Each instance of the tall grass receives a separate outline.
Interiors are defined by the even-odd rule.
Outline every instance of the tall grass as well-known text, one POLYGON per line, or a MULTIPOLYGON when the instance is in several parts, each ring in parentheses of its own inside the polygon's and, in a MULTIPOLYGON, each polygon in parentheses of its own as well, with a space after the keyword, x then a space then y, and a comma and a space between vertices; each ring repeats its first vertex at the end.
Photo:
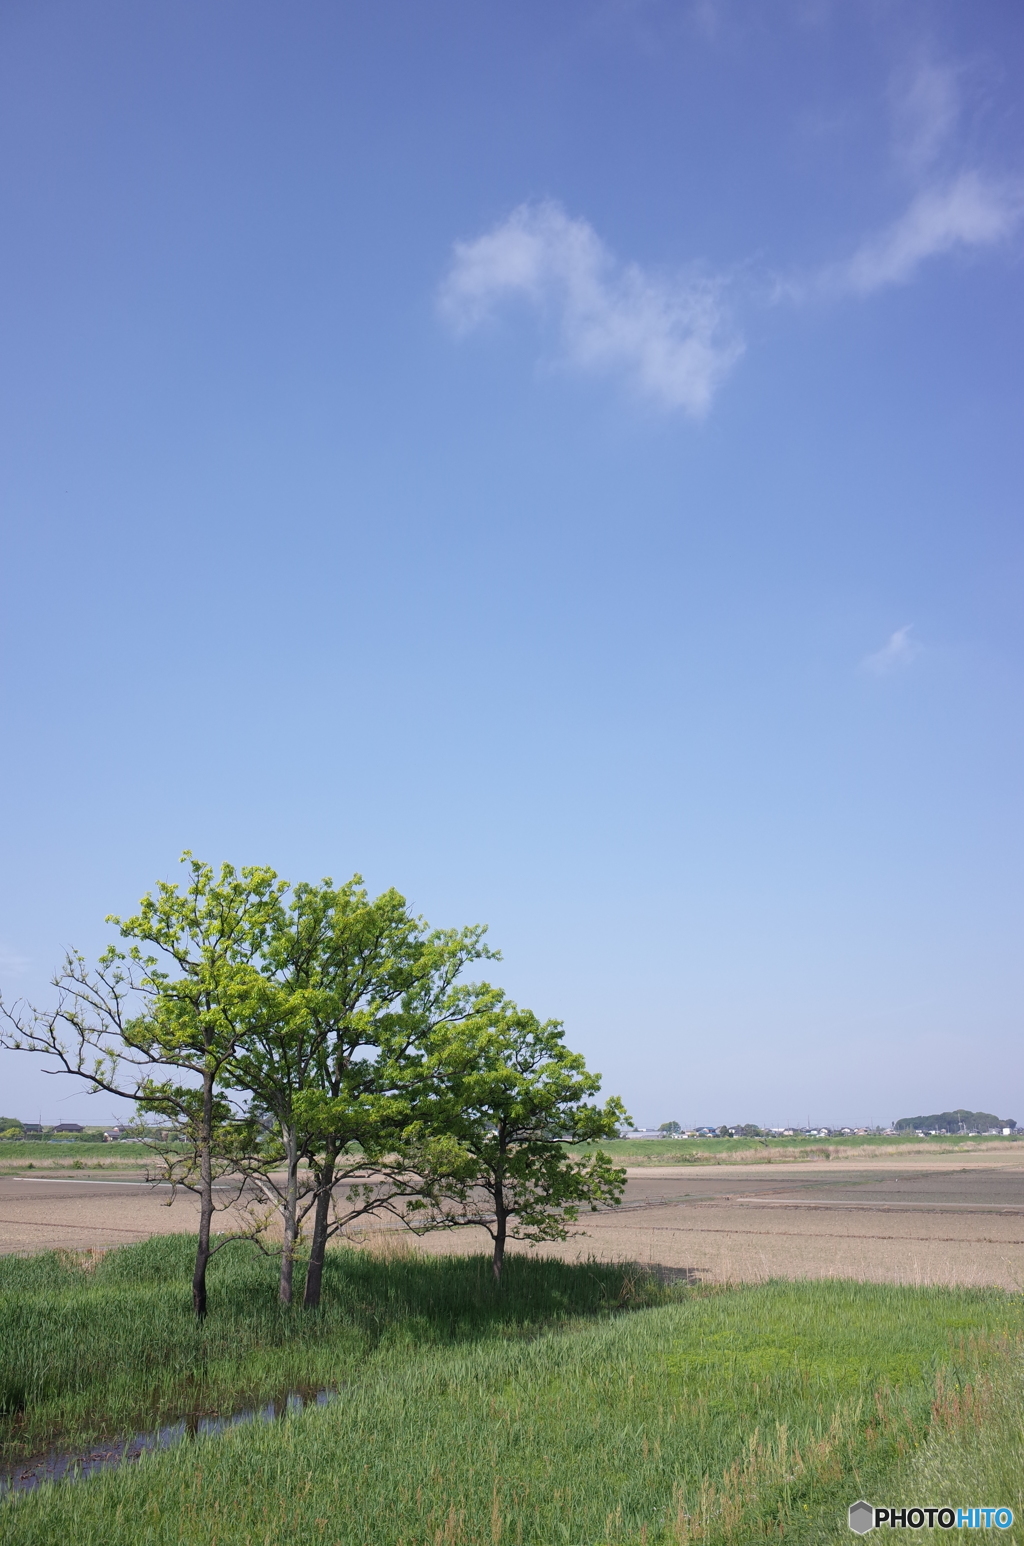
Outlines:
MULTIPOLYGON (((998 1350, 1001 1355, 987 1362, 987 1368, 973 1384, 952 1387, 939 1383, 928 1440, 907 1469, 901 1490, 902 1497, 915 1504, 948 1504, 955 1507, 1013 1507, 1016 1522, 1008 1532, 996 1531, 997 1538, 1008 1543, 1024 1543, 1024 1349, 1019 1342, 998 1350)), ((993 1539, 993 1530, 963 1530, 959 1536, 965 1540, 993 1539)), ((908 1531, 908 1540, 925 1541, 932 1532, 908 1531)))
MULTIPOLYGON (((605 1313, 615 1280, 557 1264, 513 1257, 520 1284, 508 1283, 512 1313, 486 1282, 486 1264, 415 1259, 383 1264, 338 1253, 321 1334, 329 1342, 342 1324, 364 1340, 358 1348, 339 1339, 345 1369, 341 1399, 271 1426, 256 1425, 178 1447, 80 1484, 58 1484, 0 1505, 0 1540, 13 1546, 225 1546, 325 1542, 351 1546, 677 1546, 687 1543, 832 1540, 853 1498, 883 1496, 928 1438, 937 1393, 984 1381, 998 1341, 1021 1331, 1019 1300, 994 1292, 816 1282, 688 1292, 683 1300, 624 1316, 605 1313), (543 1326, 542 1307, 564 1317, 559 1327, 543 1326)), ((244 1262, 225 1271, 220 1314, 232 1303, 227 1280, 244 1262)), ((277 1313, 251 1310, 263 1326, 277 1313)), ((301 1312, 278 1321, 301 1324, 301 1312)))
MULTIPOLYGON (((488 1335, 518 1335, 569 1317, 606 1313, 619 1303, 636 1302, 636 1287, 626 1269, 597 1263, 580 1268, 547 1258, 513 1257, 501 1293, 495 1293, 488 1263, 481 1258, 430 1258, 399 1254, 389 1261, 352 1249, 329 1252, 320 1311, 282 1310, 276 1299, 276 1263, 246 1242, 235 1242, 216 1255, 209 1274, 210 1314, 200 1325, 192 1313, 190 1283, 195 1241, 186 1236, 164 1236, 108 1252, 49 1252, 25 1259, 0 1258, 0 1460, 38 1452, 44 1447, 121 1434, 184 1414, 219 1414, 290 1388, 334 1386, 349 1379, 374 1349, 397 1338, 405 1347, 465 1341, 488 1335)), ((643 1289, 646 1303, 664 1294, 651 1282, 643 1289)))

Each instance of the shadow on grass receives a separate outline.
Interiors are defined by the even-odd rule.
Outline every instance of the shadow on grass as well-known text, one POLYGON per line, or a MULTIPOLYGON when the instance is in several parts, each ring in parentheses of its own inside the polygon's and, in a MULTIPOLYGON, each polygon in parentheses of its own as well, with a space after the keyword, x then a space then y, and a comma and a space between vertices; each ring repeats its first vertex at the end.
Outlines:
POLYGON ((526 1255, 509 1257, 500 1287, 494 1285, 488 1256, 450 1257, 339 1248, 327 1253, 321 1308, 311 1312, 277 1303, 277 1261, 245 1242, 232 1243, 214 1258, 209 1277, 209 1316, 198 1324, 189 1304, 194 1242, 189 1236, 165 1236, 104 1252, 63 1252, 0 1261, 0 1460, 39 1453, 40 1447, 127 1433, 178 1419, 222 1415, 299 1390, 331 1390, 350 1382, 378 1349, 405 1349, 532 1336, 547 1328, 670 1302, 689 1290, 635 1264, 577 1263, 526 1255))
POLYGON ((341 1310, 372 1334, 401 1328, 406 1338, 428 1341, 464 1340, 498 1332, 515 1333, 569 1319, 594 1316, 667 1302, 675 1285, 655 1269, 593 1261, 573 1264, 558 1259, 516 1254, 506 1259, 500 1287, 494 1283, 489 1257, 378 1256, 371 1252, 341 1249, 329 1254, 325 1268, 325 1308, 328 1315, 341 1310))

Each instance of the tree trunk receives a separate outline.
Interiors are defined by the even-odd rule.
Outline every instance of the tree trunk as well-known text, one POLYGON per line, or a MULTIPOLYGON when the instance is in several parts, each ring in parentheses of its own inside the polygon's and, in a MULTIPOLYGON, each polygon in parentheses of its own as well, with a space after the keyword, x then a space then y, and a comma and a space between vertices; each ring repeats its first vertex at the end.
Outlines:
POLYGON ((290 1126, 283 1129, 287 1159, 287 1175, 284 1214, 284 1235, 279 1284, 279 1300, 282 1305, 292 1304, 294 1264, 297 1244, 298 1167, 299 1159, 295 1129, 290 1126))
POLYGON ((496 1285, 500 1285, 507 1235, 507 1214, 502 1200, 497 1203, 493 1243, 492 1271, 496 1285))
POLYGON ((306 1277, 303 1304, 304 1309, 318 1308, 320 1302, 323 1270, 330 1217, 330 1205, 334 1176, 336 1152, 329 1148, 320 1171, 318 1193, 316 1202, 310 1254, 306 1277))
POLYGON ((207 1311, 206 1273, 210 1255, 210 1242, 213 1212, 212 1177, 212 1142, 214 1075, 210 1070, 204 1073, 202 1117, 199 1137, 200 1151, 200 1215, 196 1257, 192 1287, 194 1312, 199 1320, 205 1319, 207 1311))
POLYGON ((504 1174, 507 1149, 507 1132, 506 1123, 503 1118, 499 1123, 497 1132, 498 1154, 491 1180, 490 1188, 495 1204, 495 1224, 493 1238, 492 1272, 496 1286, 500 1286, 505 1250, 509 1212, 504 1195, 504 1174))

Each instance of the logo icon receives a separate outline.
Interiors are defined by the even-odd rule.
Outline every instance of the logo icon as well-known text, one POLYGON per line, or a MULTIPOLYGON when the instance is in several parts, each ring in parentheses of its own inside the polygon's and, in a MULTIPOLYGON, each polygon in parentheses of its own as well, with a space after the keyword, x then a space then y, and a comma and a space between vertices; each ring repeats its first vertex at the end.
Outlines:
POLYGON ((860 1500, 849 1506, 848 1512, 848 1522, 850 1530, 860 1535, 866 1534, 874 1528, 874 1508, 870 1503, 864 1500, 860 1500))

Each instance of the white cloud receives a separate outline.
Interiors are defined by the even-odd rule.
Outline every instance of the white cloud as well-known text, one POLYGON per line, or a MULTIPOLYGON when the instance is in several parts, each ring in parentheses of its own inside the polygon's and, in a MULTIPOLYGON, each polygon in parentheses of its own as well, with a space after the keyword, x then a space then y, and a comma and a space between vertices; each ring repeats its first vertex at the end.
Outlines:
POLYGON ((648 274, 636 264, 619 265, 586 220, 570 218, 556 202, 523 205, 485 235, 455 244, 452 264, 440 294, 441 310, 459 331, 471 330, 491 315, 501 303, 517 296, 556 319, 565 360, 581 370, 622 374, 639 392, 663 406, 698 418, 705 414, 719 385, 742 352, 742 345, 729 326, 721 298, 722 281, 696 277, 664 278, 648 274))
POLYGON ((876 675, 885 675, 907 665, 921 653, 921 646, 910 637, 912 625, 908 624, 894 631, 882 648, 866 657, 862 663, 864 668, 876 675))
POLYGON ((933 162, 955 127, 960 109, 959 93, 956 73, 952 68, 924 60, 917 67, 909 81, 904 80, 893 91, 896 157, 911 173, 920 174, 933 162))
POLYGON ((1010 236, 1018 224, 1024 207, 1019 184, 991 182, 973 172, 963 173, 946 186, 921 192, 893 226, 863 243, 850 260, 827 271, 823 278, 826 288, 836 288, 863 295, 910 280, 924 261, 959 248, 990 246, 1010 236))

